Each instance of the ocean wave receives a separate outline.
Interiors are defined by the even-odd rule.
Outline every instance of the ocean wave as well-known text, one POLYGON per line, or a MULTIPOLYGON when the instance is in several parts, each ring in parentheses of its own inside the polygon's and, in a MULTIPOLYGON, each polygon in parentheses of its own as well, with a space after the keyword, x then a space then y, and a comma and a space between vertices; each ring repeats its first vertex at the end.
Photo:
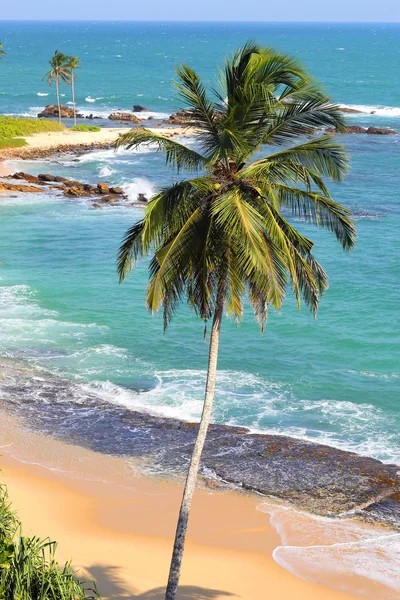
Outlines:
POLYGON ((36 92, 38 93, 36 95, 40 97, 45 97, 49 95, 49 93, 36 92))
POLYGON ((400 561, 400 534, 355 522, 349 519, 337 519, 319 516, 303 512, 290 506, 284 506, 270 502, 262 502, 257 509, 270 515, 272 524, 281 538, 281 545, 274 550, 273 557, 279 565, 301 578, 316 583, 323 584, 343 592, 356 594, 369 600, 398 600, 400 596, 400 581, 398 575, 398 565, 400 561))
POLYGON ((154 195, 155 191, 153 184, 148 180, 144 178, 137 178, 132 181, 133 182, 122 184, 122 188, 130 201, 136 202, 139 194, 143 194, 148 200, 154 195))
POLYGON ((341 107, 350 109, 360 111, 360 117, 364 115, 371 115, 389 117, 400 117, 400 107, 393 107, 378 105, 370 105, 348 104, 340 104, 341 107))

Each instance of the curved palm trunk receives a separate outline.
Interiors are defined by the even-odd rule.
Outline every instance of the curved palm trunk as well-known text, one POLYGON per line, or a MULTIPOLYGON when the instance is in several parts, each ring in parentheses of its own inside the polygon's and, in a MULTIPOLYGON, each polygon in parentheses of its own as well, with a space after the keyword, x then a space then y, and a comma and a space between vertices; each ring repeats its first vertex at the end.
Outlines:
POLYGON ((75 97, 74 80, 74 76, 72 72, 71 73, 71 78, 72 96, 73 108, 74 122, 74 126, 76 126, 76 112, 75 97))
POLYGON ((178 587, 183 556, 186 533, 192 500, 195 489, 202 453, 210 421, 213 405, 217 366, 220 329, 223 311, 225 287, 222 283, 219 288, 217 298, 210 339, 208 367, 204 405, 198 433, 193 450, 184 490, 177 526, 165 600, 176 600, 176 596, 178 587))
POLYGON ((57 76, 56 78, 56 91, 58 110, 58 118, 60 124, 61 122, 61 109, 59 91, 59 82, 57 76))

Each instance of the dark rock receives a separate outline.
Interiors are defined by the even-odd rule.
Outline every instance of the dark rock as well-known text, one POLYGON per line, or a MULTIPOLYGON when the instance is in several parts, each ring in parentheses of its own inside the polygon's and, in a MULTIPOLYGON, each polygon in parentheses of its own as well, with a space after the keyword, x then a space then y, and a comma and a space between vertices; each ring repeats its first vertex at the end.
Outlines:
POLYGON ((40 178, 23 172, 17 172, 10 176, 10 178, 18 180, 22 180, 30 182, 30 183, 41 184, 41 182, 40 178))
MULTIPOLYGON (((59 116, 58 106, 56 105, 48 104, 42 112, 38 114, 38 118, 54 118, 59 116)), ((74 112, 73 108, 67 106, 61 105, 60 108, 61 118, 74 118, 74 112)), ((76 117, 79 118, 83 118, 83 115, 77 112, 76 117)))
POLYGON ((133 112, 148 112, 151 110, 147 108, 140 105, 135 104, 134 106, 133 104, 133 112))
POLYGON ((143 122, 143 119, 140 119, 134 115, 130 113, 122 112, 116 112, 118 113, 113 113, 109 115, 108 119, 113 120, 123 121, 127 121, 139 124, 143 122))
POLYGON ((191 109, 184 109, 180 111, 171 115, 167 121, 167 122, 171 124, 184 125, 189 125, 194 124, 193 114, 193 110, 191 109))
POLYGON ((148 200, 144 193, 139 193, 137 197, 137 201, 143 203, 148 203, 148 200))
POLYGON ((88 115, 84 118, 89 119, 93 119, 94 117, 92 113, 88 115))
POLYGON ((366 132, 367 134, 382 135, 396 135, 397 133, 396 131, 389 129, 385 128, 369 127, 368 128, 366 132))
POLYGON ((111 187, 110 186, 109 191, 112 194, 116 194, 120 195, 124 193, 123 192, 122 188, 118 187, 111 187))

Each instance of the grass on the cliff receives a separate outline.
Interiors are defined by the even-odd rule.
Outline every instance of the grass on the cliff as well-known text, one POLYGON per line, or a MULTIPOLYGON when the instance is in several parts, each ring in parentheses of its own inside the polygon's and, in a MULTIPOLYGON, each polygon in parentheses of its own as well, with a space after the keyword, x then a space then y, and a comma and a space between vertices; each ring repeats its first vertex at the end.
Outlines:
POLYGON ((0 116, 0 148, 7 148, 20 147, 26 145, 26 141, 20 137, 37 133, 66 130, 64 125, 52 120, 40 119, 20 118, 8 116, 0 116), (17 137, 20 139, 13 139, 17 137))
POLYGON ((93 125, 78 125, 70 128, 71 131, 91 132, 97 132, 101 130, 101 128, 97 126, 93 125))
POLYGON ((0 600, 13 600, 17 599, 28 600, 94 600, 99 598, 94 582, 90 581, 82 582, 77 579, 70 562, 59 565, 55 557, 56 543, 49 540, 36 537, 24 537, 21 533, 21 524, 11 507, 5 485, 0 485, 0 600))

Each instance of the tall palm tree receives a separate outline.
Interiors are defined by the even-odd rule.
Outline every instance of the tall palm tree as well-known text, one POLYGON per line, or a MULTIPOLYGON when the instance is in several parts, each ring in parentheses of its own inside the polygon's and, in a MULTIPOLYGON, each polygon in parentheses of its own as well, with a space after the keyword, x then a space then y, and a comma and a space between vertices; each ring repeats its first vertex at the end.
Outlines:
POLYGON ((6 55, 6 52, 2 49, 3 47, 2 43, 0 43, 0 60, 3 60, 2 56, 6 55))
POLYGON ((67 66, 70 72, 70 76, 72 92, 72 98, 74 118, 74 126, 76 126, 76 113, 75 92, 75 82, 76 76, 74 72, 77 68, 82 68, 80 62, 81 62, 78 57, 67 57, 67 66))
POLYGON ((220 75, 219 88, 210 95, 195 72, 184 64, 177 69, 178 81, 176 85, 180 97, 192 112, 192 119, 199 131, 196 149, 143 128, 131 130, 120 138, 118 145, 135 148, 142 144, 152 144, 165 153, 167 163, 188 170, 202 170, 197 176, 184 179, 161 189, 147 206, 143 218, 127 231, 118 255, 118 271, 122 281, 139 258, 151 254, 147 295, 147 305, 152 312, 163 306, 164 326, 168 325, 180 301, 185 299, 204 321, 212 320, 204 404, 199 428, 191 459, 179 515, 165 600, 175 600, 179 579, 189 513, 213 404, 221 323, 224 309, 237 321, 241 320, 246 296, 263 332, 269 307, 280 309, 290 284, 299 307, 302 298, 315 315, 320 296, 328 286, 327 274, 312 254, 313 242, 297 230, 288 220, 290 216, 331 230, 345 250, 350 250, 355 243, 356 231, 348 210, 332 199, 323 179, 341 181, 347 169, 348 159, 342 146, 329 136, 319 134, 316 130, 325 126, 344 130, 344 120, 341 112, 294 59, 249 42, 228 61, 220 75), (270 146, 270 153, 250 163, 251 155, 270 146))
POLYGON ((69 86, 71 82, 71 73, 68 64, 69 57, 62 53, 56 50, 53 56, 49 62, 51 69, 44 75, 42 79, 47 79, 48 85, 51 86, 54 79, 55 80, 59 122, 61 123, 61 110, 59 90, 61 81, 64 81, 69 86))

